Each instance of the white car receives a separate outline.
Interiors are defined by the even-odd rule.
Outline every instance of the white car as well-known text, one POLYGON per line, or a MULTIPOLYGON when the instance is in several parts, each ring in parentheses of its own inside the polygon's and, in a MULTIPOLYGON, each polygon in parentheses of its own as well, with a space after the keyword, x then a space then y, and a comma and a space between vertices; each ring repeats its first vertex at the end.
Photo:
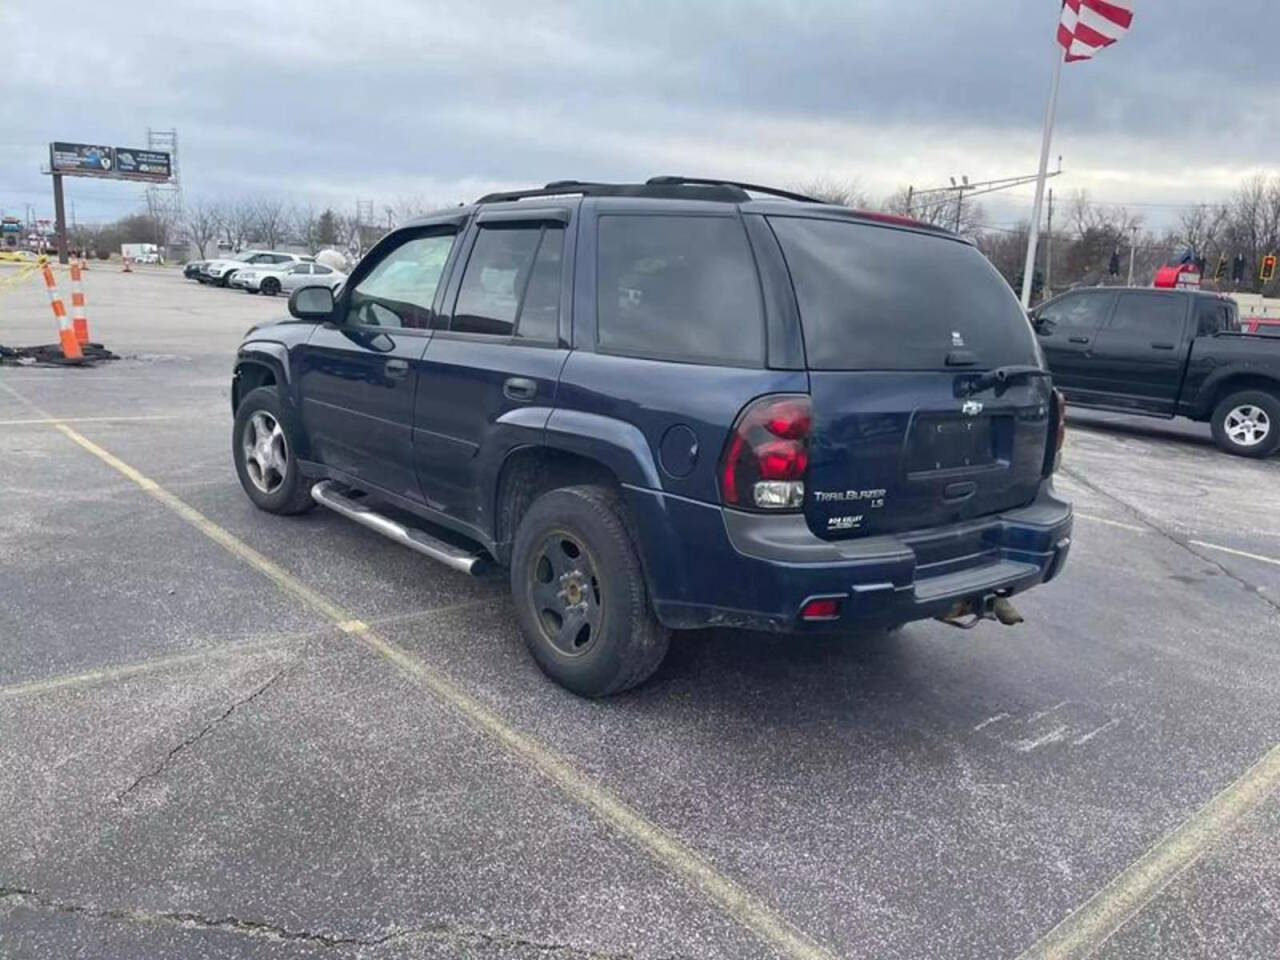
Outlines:
POLYGON ((296 254, 273 251, 246 250, 230 258, 209 260, 202 268, 198 278, 203 282, 227 287, 238 272, 250 264, 265 268, 280 265, 288 265, 312 259, 296 254))
POLYGON ((239 270, 231 282, 233 286, 244 289, 248 292, 275 295, 283 291, 288 293, 301 286, 327 286, 334 290, 348 278, 345 273, 319 263, 301 262, 263 268, 258 266, 246 267, 239 270))

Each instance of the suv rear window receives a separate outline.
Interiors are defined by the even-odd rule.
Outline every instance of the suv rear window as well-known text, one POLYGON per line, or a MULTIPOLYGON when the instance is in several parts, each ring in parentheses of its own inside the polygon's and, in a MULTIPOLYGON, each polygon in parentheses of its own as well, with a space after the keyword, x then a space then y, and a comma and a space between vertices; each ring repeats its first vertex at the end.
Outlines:
POLYGON ((809 368, 837 370, 945 370, 948 353, 968 350, 981 368, 1038 362, 1031 326, 1009 286, 976 248, 959 241, 909 230, 842 221, 770 216, 770 222, 782 246, 791 273, 800 311, 809 368))
POLYGON ((764 328, 760 286, 743 225, 737 218, 702 216, 603 215, 599 218, 598 301, 598 344, 605 351, 650 358, 754 366, 762 364, 764 352, 764 328))

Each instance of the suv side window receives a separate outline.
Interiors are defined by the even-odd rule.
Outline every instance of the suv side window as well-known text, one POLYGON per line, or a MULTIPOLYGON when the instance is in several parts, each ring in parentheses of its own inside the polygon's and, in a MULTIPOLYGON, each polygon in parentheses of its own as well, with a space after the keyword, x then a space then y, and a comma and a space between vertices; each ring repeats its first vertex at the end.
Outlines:
POLYGON ((1184 299, 1180 296, 1157 293, 1123 293, 1120 298, 1108 329, 1140 339, 1177 341, 1181 335, 1186 306, 1184 299))
POLYGON ((455 241, 456 234, 450 233, 413 237, 386 253, 351 291, 345 320, 347 324, 388 327, 430 328, 433 303, 445 264, 455 241))
POLYGON ((563 226, 532 223, 481 227, 463 275, 451 324, 450 331, 553 341, 557 339, 564 237, 563 226))
POLYGON ((1047 336, 1072 332, 1083 333, 1092 333, 1106 317, 1114 298, 1113 294, 1080 293, 1067 295, 1037 310, 1035 327, 1037 333, 1047 336))
POLYGON ((598 347, 603 351, 647 358, 751 366, 761 365, 764 357, 764 323, 760 284, 743 224, 736 218, 704 216, 603 215, 598 220, 598 347))

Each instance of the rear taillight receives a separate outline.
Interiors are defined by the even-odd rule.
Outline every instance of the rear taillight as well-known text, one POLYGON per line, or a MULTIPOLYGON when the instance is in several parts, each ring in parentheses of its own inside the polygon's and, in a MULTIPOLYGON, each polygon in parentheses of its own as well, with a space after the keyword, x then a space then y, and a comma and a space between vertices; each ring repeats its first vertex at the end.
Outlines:
POLYGON ((721 497, 725 505, 752 510, 796 510, 802 506, 804 498, 804 479, 808 464, 812 417, 809 397, 802 395, 781 395, 761 398, 748 405, 739 416, 725 447, 720 466, 721 497))
POLYGON ((1048 475, 1054 473, 1058 468, 1065 439, 1066 425, 1066 403, 1065 398, 1061 391, 1055 388, 1052 392, 1052 400, 1053 408, 1051 412, 1050 433, 1048 448, 1046 454, 1044 474, 1048 475))

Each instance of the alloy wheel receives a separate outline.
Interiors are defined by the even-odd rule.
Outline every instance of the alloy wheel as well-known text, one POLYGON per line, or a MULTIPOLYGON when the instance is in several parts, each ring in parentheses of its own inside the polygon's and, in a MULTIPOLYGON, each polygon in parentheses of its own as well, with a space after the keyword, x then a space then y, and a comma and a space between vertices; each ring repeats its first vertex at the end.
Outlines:
POLYGON ((268 494, 275 493, 284 482, 288 466, 289 453, 286 438, 280 425, 269 412, 258 410, 246 422, 242 438, 246 471, 254 485, 262 492, 268 494))
POLYGON ((1235 444, 1245 447, 1256 446, 1266 440, 1271 431, 1271 421, 1267 412, 1258 406, 1251 404, 1245 404, 1232 409, 1227 415, 1224 422, 1224 428, 1227 435, 1235 444))

